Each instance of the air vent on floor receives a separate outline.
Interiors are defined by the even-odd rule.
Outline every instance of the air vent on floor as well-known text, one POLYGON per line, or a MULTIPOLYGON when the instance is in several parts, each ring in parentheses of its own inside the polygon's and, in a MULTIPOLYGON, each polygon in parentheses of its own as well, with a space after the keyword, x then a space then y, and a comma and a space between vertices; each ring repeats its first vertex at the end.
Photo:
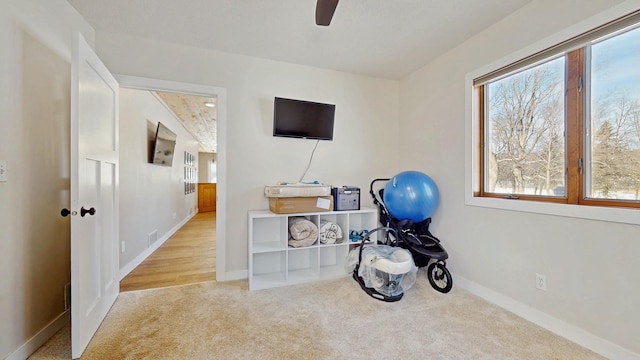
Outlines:
POLYGON ((148 234, 148 246, 151 247, 157 240, 157 230, 154 230, 154 231, 148 234))

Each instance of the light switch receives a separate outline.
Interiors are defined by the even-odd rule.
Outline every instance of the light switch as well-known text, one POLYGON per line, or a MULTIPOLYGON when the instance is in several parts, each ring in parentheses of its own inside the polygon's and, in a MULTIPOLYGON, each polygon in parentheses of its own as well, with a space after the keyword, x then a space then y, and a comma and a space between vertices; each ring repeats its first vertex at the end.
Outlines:
POLYGON ((0 182, 4 182, 8 181, 7 178, 7 162, 5 161, 0 161, 0 182))

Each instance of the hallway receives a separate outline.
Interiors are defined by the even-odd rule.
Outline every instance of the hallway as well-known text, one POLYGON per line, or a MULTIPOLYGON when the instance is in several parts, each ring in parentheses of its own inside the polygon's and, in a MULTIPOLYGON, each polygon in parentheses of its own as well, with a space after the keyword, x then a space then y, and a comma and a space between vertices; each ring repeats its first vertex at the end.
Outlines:
POLYGON ((120 292, 180 285, 208 281, 215 281, 216 276, 215 272, 216 262, 215 248, 216 242, 216 212, 205 212, 197 214, 120 282, 120 292))

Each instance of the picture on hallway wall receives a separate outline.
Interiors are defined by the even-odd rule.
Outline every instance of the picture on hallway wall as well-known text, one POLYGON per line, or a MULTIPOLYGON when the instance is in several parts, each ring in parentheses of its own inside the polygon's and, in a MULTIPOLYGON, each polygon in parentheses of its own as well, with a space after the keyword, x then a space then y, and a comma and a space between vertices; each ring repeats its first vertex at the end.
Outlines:
POLYGON ((195 166, 195 155, 185 151, 184 156, 184 191, 185 195, 187 195, 195 192, 196 187, 197 175, 197 169, 195 166))

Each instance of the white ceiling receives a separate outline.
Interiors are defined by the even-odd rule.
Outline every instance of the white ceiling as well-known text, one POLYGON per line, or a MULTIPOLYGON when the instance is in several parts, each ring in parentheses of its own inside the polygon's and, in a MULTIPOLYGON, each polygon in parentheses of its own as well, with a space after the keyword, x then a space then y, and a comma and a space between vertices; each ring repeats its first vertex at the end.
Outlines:
POLYGON ((315 0, 68 0, 97 31, 120 33, 221 51, 391 79, 399 79, 413 72, 433 59, 531 1, 525 0, 340 0, 330 27, 315 26, 315 0))

